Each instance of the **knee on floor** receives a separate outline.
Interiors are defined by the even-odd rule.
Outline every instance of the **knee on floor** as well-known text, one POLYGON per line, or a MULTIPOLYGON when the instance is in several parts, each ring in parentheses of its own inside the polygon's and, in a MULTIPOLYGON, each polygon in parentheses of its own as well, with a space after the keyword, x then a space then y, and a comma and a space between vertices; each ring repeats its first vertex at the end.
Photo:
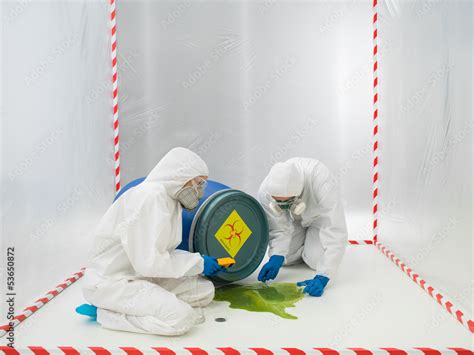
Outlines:
POLYGON ((202 293, 202 300, 201 302, 202 306, 207 306, 214 299, 215 293, 215 288, 212 282, 211 282, 207 280, 202 280, 206 283, 202 288, 203 292, 202 293))
POLYGON ((154 316, 146 316, 146 321, 140 323, 145 326, 147 332, 154 334, 170 336, 176 336, 186 334, 196 323, 197 315, 193 309, 193 308, 188 305, 184 305, 173 312, 164 319, 160 319, 154 316))
POLYGON ((172 335, 180 335, 184 334, 189 331, 196 322, 198 316, 195 310, 187 304, 187 307, 184 307, 177 312, 176 313, 172 320, 171 318, 168 323, 171 329, 172 335))
POLYGON ((195 293, 190 295, 184 300, 193 307, 204 307, 211 303, 214 298, 215 293, 215 289, 214 285, 210 281, 202 279, 200 280, 195 293))

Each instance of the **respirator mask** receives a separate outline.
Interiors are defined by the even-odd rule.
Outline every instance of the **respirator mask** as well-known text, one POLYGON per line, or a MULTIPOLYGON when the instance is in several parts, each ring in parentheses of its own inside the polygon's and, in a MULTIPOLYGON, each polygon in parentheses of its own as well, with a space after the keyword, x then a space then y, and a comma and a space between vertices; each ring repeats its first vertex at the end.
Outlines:
POLYGON ((182 207, 188 210, 192 210, 196 208, 199 203, 199 200, 204 196, 204 192, 207 185, 207 180, 201 179, 197 183, 194 178, 191 182, 191 186, 184 186, 176 193, 176 199, 181 203, 182 207))
POLYGON ((293 220, 297 220, 301 218, 302 213, 306 210, 306 204, 302 201, 301 197, 294 196, 286 200, 278 200, 273 197, 268 195, 267 197, 270 201, 269 207, 277 216, 281 216, 284 211, 289 211, 290 215, 293 220))

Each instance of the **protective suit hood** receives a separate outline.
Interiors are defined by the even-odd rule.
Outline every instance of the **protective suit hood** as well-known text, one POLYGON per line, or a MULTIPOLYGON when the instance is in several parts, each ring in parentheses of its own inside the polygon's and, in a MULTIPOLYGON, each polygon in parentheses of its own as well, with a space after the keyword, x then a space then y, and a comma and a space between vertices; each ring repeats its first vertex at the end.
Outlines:
POLYGON ((178 147, 170 150, 158 163, 146 177, 145 182, 158 183, 164 186, 169 196, 175 198, 176 194, 183 186, 188 181, 198 176, 209 176, 209 171, 207 165, 197 154, 185 148, 178 147))
POLYGON ((266 187, 267 187, 267 192, 272 196, 283 197, 298 196, 302 193, 304 182, 304 176, 299 171, 295 165, 289 162, 279 162, 272 167, 268 175, 266 187))

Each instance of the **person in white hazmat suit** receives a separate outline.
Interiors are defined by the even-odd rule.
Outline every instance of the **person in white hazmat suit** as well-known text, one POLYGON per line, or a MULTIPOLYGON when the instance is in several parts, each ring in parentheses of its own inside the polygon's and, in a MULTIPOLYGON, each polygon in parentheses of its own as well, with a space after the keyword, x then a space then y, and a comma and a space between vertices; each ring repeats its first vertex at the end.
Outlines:
POLYGON ((194 308, 208 305, 214 297, 214 285, 199 275, 212 275, 222 270, 215 258, 176 249, 182 240, 182 208, 192 209, 196 207, 203 194, 208 173, 207 165, 198 155, 184 148, 174 148, 163 157, 142 183, 127 191, 118 199, 112 205, 104 215, 95 231, 95 240, 91 255, 91 264, 86 270, 83 291, 84 298, 92 305, 82 305, 96 309, 96 315, 87 314, 94 318, 105 328, 134 332, 167 335, 181 335, 188 331, 194 324, 198 323, 200 314, 194 308))
POLYGON ((334 275, 343 257, 347 243, 348 237, 344 212, 338 188, 328 168, 318 161, 310 158, 293 158, 283 162, 276 163, 262 183, 258 193, 258 199, 263 206, 268 218, 270 230, 269 253, 270 259, 262 268, 258 277, 259 281, 265 282, 276 278, 282 265, 290 265, 302 261, 316 272, 314 279, 298 282, 297 286, 304 286, 304 292, 317 297, 321 296, 328 282, 334 275))

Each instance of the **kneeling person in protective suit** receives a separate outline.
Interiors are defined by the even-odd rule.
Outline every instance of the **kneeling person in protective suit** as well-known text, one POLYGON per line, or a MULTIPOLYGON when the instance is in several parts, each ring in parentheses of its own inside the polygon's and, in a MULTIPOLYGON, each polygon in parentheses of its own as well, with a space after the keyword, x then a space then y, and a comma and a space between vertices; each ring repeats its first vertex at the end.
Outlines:
POLYGON ((336 271, 343 257, 347 243, 347 230, 343 208, 338 189, 327 167, 317 160, 308 158, 293 158, 285 162, 275 164, 261 185, 258 194, 258 199, 263 206, 268 218, 270 230, 269 252, 270 260, 262 268, 258 277, 259 281, 265 282, 276 278, 280 269, 283 264, 289 265, 302 261, 317 273, 313 279, 298 282, 298 286, 304 286, 304 292, 317 297, 321 296, 327 284, 336 271))
POLYGON ((95 239, 91 257, 91 265, 86 270, 83 294, 87 301, 97 308, 96 319, 105 328, 135 332, 165 335, 182 335, 198 322, 198 314, 193 307, 207 306, 214 298, 214 285, 199 275, 212 275, 222 270, 215 258, 176 249, 182 240, 182 208, 194 209, 203 195, 208 173, 207 165, 198 155, 184 148, 174 148, 165 155, 141 184, 125 192, 108 210, 101 220, 95 232, 95 239))

